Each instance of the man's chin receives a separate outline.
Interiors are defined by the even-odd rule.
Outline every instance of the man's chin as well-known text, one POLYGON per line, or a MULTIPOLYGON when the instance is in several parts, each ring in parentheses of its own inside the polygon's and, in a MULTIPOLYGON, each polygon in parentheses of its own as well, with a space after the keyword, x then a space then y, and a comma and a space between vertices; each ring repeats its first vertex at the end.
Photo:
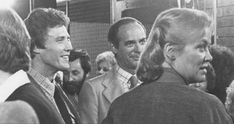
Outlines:
POLYGON ((67 71, 68 70, 70 66, 63 66, 61 69, 61 71, 67 71))
POLYGON ((200 77, 199 77, 197 82, 206 82, 206 76, 202 76, 200 77))
POLYGON ((71 94, 72 95, 76 93, 77 93, 77 89, 78 89, 76 85, 70 84, 65 84, 67 85, 63 85, 65 91, 66 89, 67 93, 71 94))
POLYGON ((59 65, 58 69, 59 67, 59 70, 64 71, 69 69, 70 67, 69 63, 64 63, 60 65, 59 65))
POLYGON ((129 67, 134 68, 136 68, 137 67, 138 61, 131 61, 133 62, 129 62, 129 67))

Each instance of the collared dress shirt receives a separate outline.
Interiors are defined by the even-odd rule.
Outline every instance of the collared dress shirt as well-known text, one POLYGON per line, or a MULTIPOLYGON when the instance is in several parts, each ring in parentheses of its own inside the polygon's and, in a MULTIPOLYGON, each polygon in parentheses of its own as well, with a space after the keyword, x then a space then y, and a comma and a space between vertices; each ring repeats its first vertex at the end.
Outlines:
POLYGON ((56 103, 54 99, 55 85, 47 78, 42 75, 38 72, 32 68, 28 71, 29 76, 30 74, 39 86, 40 85, 43 91, 51 102, 53 103, 58 111, 59 113, 59 110, 56 103))
POLYGON ((130 88, 129 78, 130 80, 131 76, 133 75, 128 72, 122 69, 121 67, 117 66, 116 69, 116 71, 118 75, 117 75, 119 79, 119 82, 124 91, 124 92, 128 92, 130 88))

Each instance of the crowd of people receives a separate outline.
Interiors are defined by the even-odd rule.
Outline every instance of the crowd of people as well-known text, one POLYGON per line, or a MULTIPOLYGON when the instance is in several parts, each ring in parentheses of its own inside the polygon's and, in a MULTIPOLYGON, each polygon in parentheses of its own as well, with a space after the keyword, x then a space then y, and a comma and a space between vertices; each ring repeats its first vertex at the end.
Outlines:
POLYGON ((108 41, 111 45, 112 49, 99 54, 96 58, 97 70, 98 76, 88 79, 89 74, 91 70, 91 61, 88 52, 84 49, 73 48, 68 30, 70 20, 68 16, 62 11, 50 8, 37 8, 30 12, 27 18, 23 21, 13 9, 7 8, 0 10, 0 106, 0 123, 67 124, 179 124, 233 124, 234 120, 234 54, 229 48, 212 43, 212 19, 204 12, 200 10, 184 8, 172 8, 161 12, 155 19, 148 37, 146 29, 142 23, 136 19, 131 17, 125 17, 120 19, 110 26, 107 36, 108 41))

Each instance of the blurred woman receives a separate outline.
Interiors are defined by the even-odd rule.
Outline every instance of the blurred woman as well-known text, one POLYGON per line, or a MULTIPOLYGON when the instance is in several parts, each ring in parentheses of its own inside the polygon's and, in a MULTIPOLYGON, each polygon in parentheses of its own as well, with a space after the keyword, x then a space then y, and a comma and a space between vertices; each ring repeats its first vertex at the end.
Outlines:
POLYGON ((204 12, 198 10, 181 8, 174 8, 165 11, 159 14, 154 23, 148 39, 148 43, 144 51, 141 56, 140 62, 138 66, 137 73, 138 78, 143 81, 143 85, 140 86, 116 99, 111 106, 108 115, 102 124, 181 124, 232 124, 231 117, 227 114, 223 105, 216 97, 188 86, 191 83, 201 82, 206 81, 207 68, 212 58, 208 49, 208 48, 211 43, 211 31, 212 23, 210 17, 204 12))
POLYGON ((115 56, 112 51, 105 51, 97 55, 97 56, 95 60, 97 67, 97 74, 99 74, 100 75, 105 73, 109 71, 113 68, 114 68, 114 67, 117 63, 115 57, 115 56))
POLYGON ((229 88, 228 86, 226 91, 227 95, 225 103, 225 106, 227 110, 228 114, 229 113, 233 120, 234 122, 234 80, 229 86, 229 88))

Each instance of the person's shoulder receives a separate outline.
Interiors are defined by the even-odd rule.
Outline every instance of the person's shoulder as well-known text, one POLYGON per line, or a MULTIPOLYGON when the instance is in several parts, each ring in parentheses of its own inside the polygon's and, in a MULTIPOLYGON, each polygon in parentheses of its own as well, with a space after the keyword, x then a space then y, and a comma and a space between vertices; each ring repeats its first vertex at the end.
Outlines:
POLYGON ((20 100, 15 100, 17 101, 11 101, 3 103, 0 104, 0 113, 2 113, 0 118, 0 123, 32 123, 36 124, 39 123, 38 117, 37 116, 34 110, 29 104, 25 102, 20 100))
MULTIPOLYGON (((85 81, 81 89, 81 92, 85 92, 83 91, 91 93, 88 91, 92 90, 93 92, 97 92, 102 91, 103 87, 104 89, 103 83, 106 79, 105 75, 101 75, 94 77, 85 81)), ((87 94, 86 92, 85 94, 87 94)))
POLYGON ((24 85, 15 90, 8 99, 8 100, 12 101, 10 100, 20 100, 27 101, 30 105, 34 106, 45 105, 48 103, 48 99, 46 98, 44 93, 37 87, 33 84, 32 83, 28 83, 24 85))
MULTIPOLYGON (((18 93, 19 92, 24 93, 31 92, 29 91, 35 92, 36 90, 34 89, 36 89, 34 85, 30 82, 28 83, 27 83, 17 88, 13 93, 17 92, 18 93)), ((20 95, 19 93, 18 95, 20 95)))
POLYGON ((220 107, 220 105, 223 105, 219 99, 215 96, 206 92, 202 91, 199 90, 194 88, 188 87, 189 91, 190 89, 190 94, 191 94, 189 99, 191 99, 195 102, 200 104, 201 105, 205 106, 209 108, 212 107, 210 108, 215 107, 220 107))
POLYGON ((31 105, 37 114, 41 123, 49 124, 53 122, 59 123, 59 124, 63 123, 63 120, 60 119, 60 116, 56 109, 56 108, 53 104, 45 94, 39 87, 32 83, 28 83, 20 87, 11 94, 7 101, 20 100, 27 102, 30 106, 31 105))
POLYGON ((90 84, 91 85, 96 85, 94 86, 99 85, 101 84, 107 80, 110 80, 111 76, 111 74, 109 71, 108 73, 104 73, 106 74, 99 75, 88 80, 86 82, 90 84))
POLYGON ((23 94, 26 94, 24 93, 29 94, 36 95, 41 93, 39 89, 38 90, 38 86, 37 88, 32 82, 28 82, 30 83, 25 84, 18 88, 15 92, 19 93, 19 92, 23 94))
POLYGON ((30 82, 28 83, 27 83, 18 88, 9 96, 8 100, 21 100, 29 102, 27 103, 32 103, 29 105, 36 104, 34 105, 38 105, 40 104, 45 105, 49 103, 49 101, 40 87, 39 87, 35 84, 31 82, 30 82))
POLYGON ((217 106, 222 105, 224 104, 220 101, 220 99, 215 96, 215 95, 207 93, 204 93, 203 98, 205 102, 206 100, 206 104, 207 103, 210 105, 216 106, 219 105, 217 106))

